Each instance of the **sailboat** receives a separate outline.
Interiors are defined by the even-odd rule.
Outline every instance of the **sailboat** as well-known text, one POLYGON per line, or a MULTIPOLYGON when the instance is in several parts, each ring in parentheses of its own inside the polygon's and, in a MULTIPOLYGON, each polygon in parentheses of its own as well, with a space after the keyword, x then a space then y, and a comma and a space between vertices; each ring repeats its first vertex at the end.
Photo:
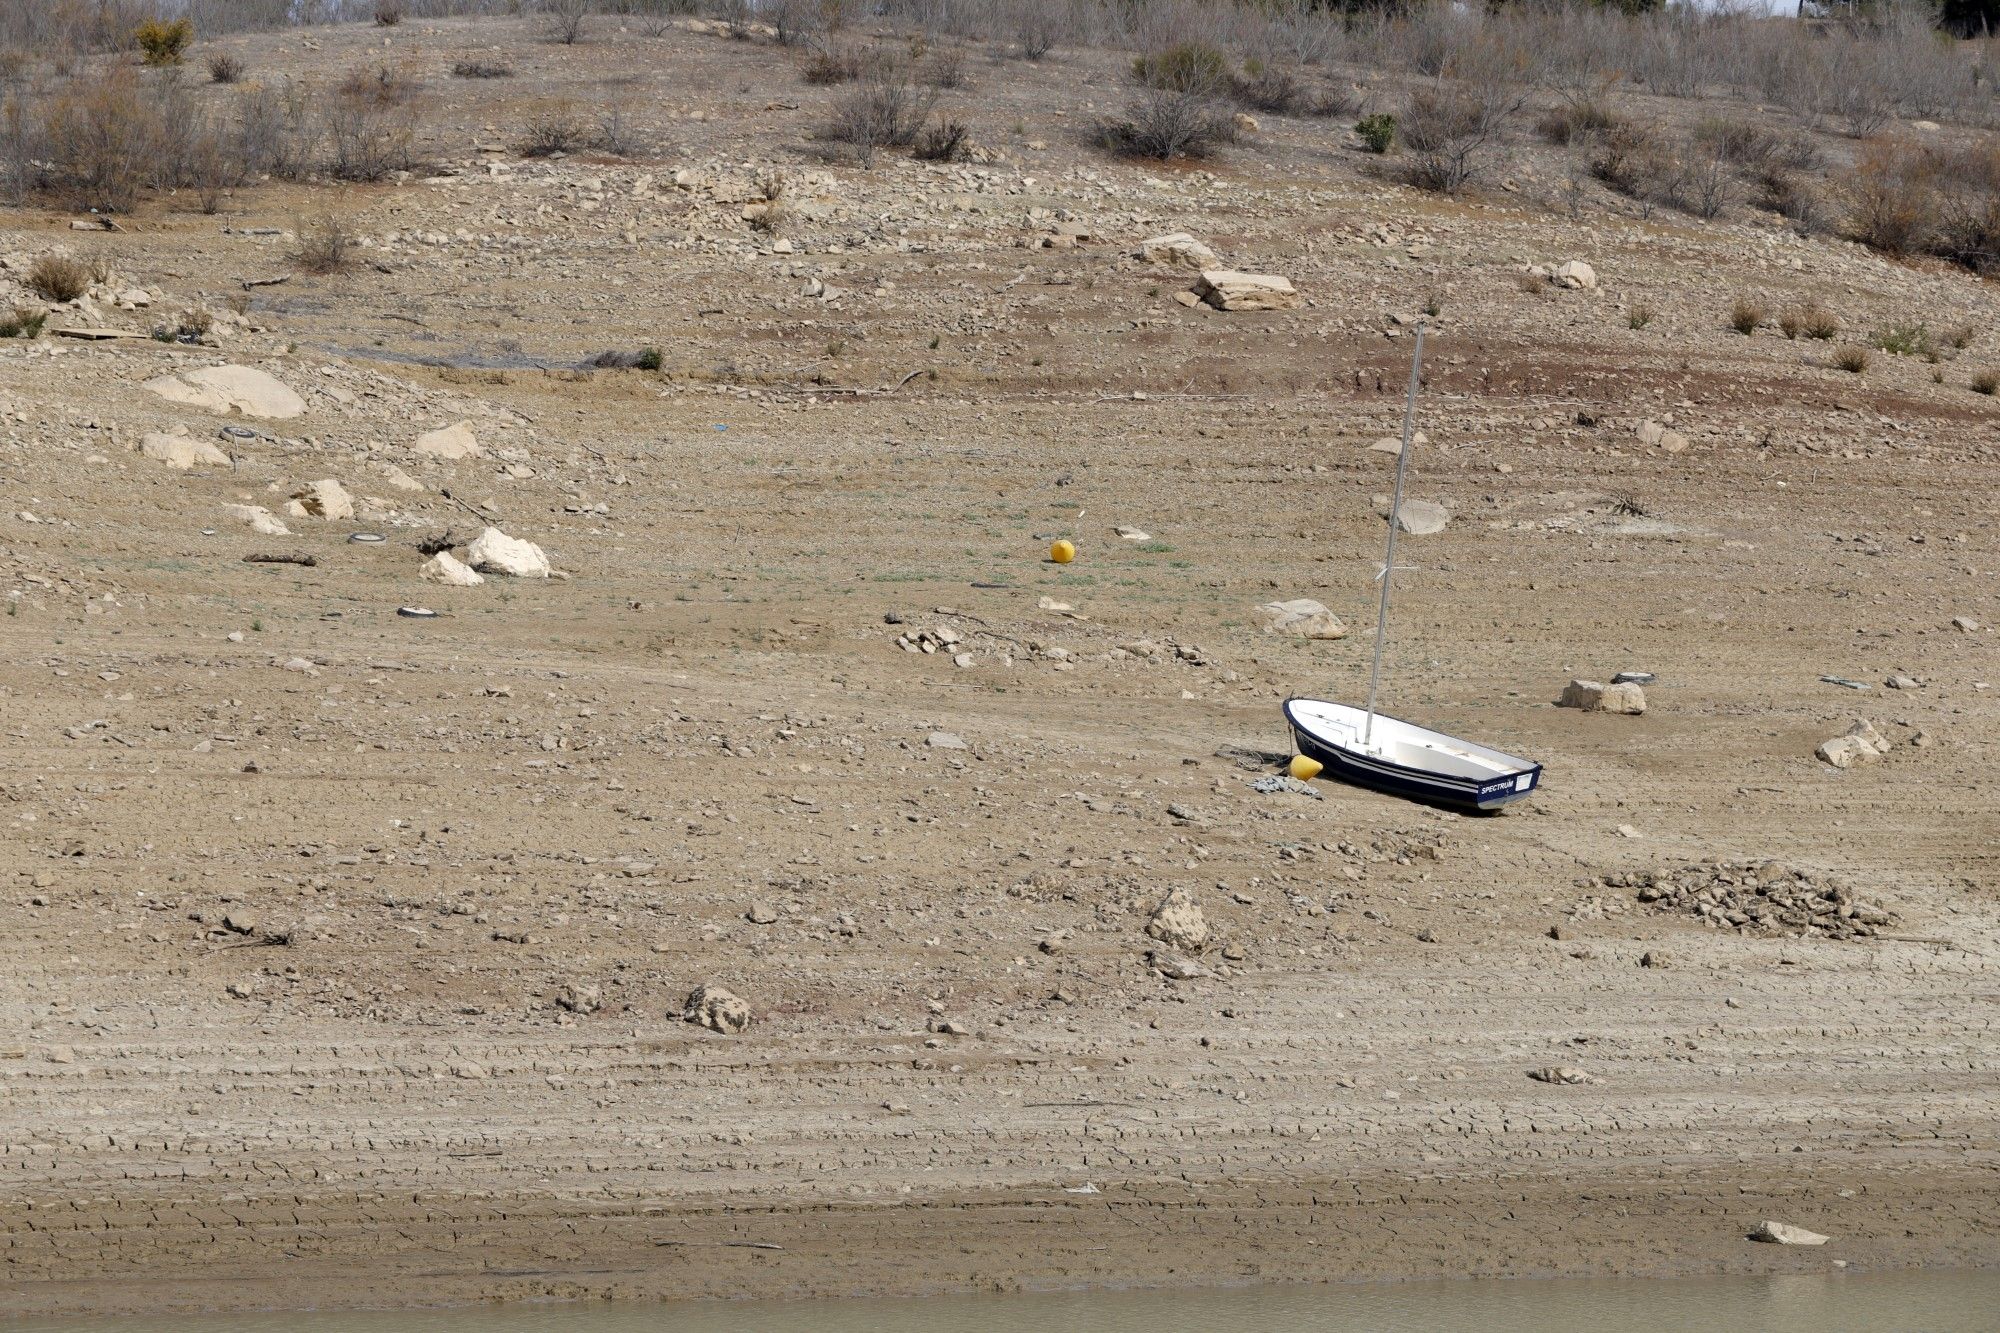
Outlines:
POLYGON ((1293 733, 1298 753, 1320 765, 1323 773, 1357 785, 1420 801, 1488 812, 1529 795, 1539 784, 1543 765, 1516 755, 1378 713, 1377 704, 1388 626, 1397 539, 1407 466, 1413 450, 1414 420, 1425 328, 1418 326, 1390 514, 1369 690, 1365 708, 1320 699, 1291 698, 1282 706, 1285 718, 1293 733))

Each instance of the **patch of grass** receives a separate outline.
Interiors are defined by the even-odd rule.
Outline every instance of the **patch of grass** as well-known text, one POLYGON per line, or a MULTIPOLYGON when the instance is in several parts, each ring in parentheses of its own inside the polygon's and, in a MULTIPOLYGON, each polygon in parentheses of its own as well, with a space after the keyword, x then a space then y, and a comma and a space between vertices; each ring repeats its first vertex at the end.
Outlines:
POLYGON ((1876 348, 1894 355, 1916 355, 1935 360, 1937 353, 1935 338, 1926 324, 1920 323, 1893 325, 1877 330, 1871 337, 1871 344, 1876 348))
POLYGON ((1628 327, 1634 330, 1642 330, 1652 322, 1655 316, 1653 308, 1645 302, 1635 302, 1628 311, 1628 327))
POLYGON ((453 77, 465 79, 495 79, 513 77, 515 73, 512 67, 504 63, 483 61, 461 61, 454 64, 451 71, 453 77))
POLYGON ((1730 316, 1730 326, 1741 335, 1750 336, 1765 322, 1766 314, 1761 304, 1747 296, 1739 296, 1732 305, 1730 316))
POLYGON ((21 338, 31 340, 39 337, 47 318, 47 312, 18 307, 10 314, 0 317, 0 338, 21 338))
POLYGON ((1870 362, 1870 355, 1866 348, 1855 346, 1846 346, 1837 350, 1831 360, 1835 367, 1852 374, 1860 374, 1866 371, 1870 362))
POLYGON ((1785 337, 1792 340, 1801 337, 1819 340, 1831 340, 1839 332, 1839 323, 1836 317, 1816 301, 1810 300, 1802 305, 1788 308, 1780 314, 1779 326, 1785 337))
POLYGON ((2000 391, 2000 373, 1990 369, 1975 373, 1970 382, 1970 386, 1974 392, 1988 396, 1993 396, 2000 391))
POLYGON ((325 276, 344 272, 352 265, 353 239, 342 220, 331 214, 323 214, 316 218, 300 222, 296 228, 297 248, 291 256, 291 262, 301 272, 317 276, 325 276))

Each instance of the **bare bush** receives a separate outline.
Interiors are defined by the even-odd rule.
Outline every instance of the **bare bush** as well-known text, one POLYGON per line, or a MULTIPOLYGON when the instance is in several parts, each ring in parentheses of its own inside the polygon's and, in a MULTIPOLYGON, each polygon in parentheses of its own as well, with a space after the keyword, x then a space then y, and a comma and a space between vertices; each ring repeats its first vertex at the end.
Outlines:
POLYGON ((956 120, 948 120, 928 128, 918 135, 913 147, 913 155, 920 160, 945 163, 962 161, 968 156, 971 144, 971 132, 965 124, 956 120))
POLYGON ((373 69, 357 68, 344 77, 332 98, 326 100, 320 114, 328 156, 325 169, 338 179, 353 181, 377 181, 415 166, 418 84, 403 71, 383 64, 373 69))
POLYGON ((240 82, 245 72, 245 66, 240 59, 228 53, 219 53, 209 58, 208 67, 211 81, 218 84, 234 84, 240 82))
POLYGON ((1731 307, 1730 325, 1738 333, 1747 336, 1752 335, 1766 321, 1764 307, 1753 298, 1746 296, 1738 296, 1731 307))
POLYGON ((24 277, 24 285, 36 295, 54 303, 66 303, 82 297, 92 285, 92 272, 87 266, 70 256, 58 254, 45 254, 37 259, 24 277))
POLYGON ((335 215, 328 213, 298 223, 295 228, 298 245, 290 257, 292 263, 300 272, 320 276, 339 274, 352 266, 353 239, 344 222, 335 215))
POLYGON ((1021 59, 1039 62, 1059 47, 1073 41, 1074 19, 1068 6, 1058 0, 1022 0, 1011 7, 1008 33, 1012 39, 1012 49, 1021 59))
POLYGON ((853 81, 860 77, 863 63, 859 51, 848 43, 835 38, 814 42, 799 65, 801 77, 808 84, 818 86, 831 86, 853 81))
POLYGON ((869 61, 860 85, 837 98, 822 137, 851 146, 865 160, 879 147, 910 147, 928 122, 937 102, 938 92, 918 81, 913 62, 899 55, 884 54, 869 61))
POLYGON ((1298 114, 1312 103, 1306 86, 1295 71, 1255 59, 1246 62, 1242 73, 1233 82, 1233 92, 1237 101, 1255 110, 1271 114, 1288 115, 1298 114))
POLYGON ((405 16, 405 11, 402 0, 376 0, 373 10, 373 19, 378 26, 391 27, 399 25, 405 16))
POLYGON ((461 61, 454 64, 451 72, 453 77, 465 79, 493 79, 514 77, 515 71, 513 67, 504 63, 485 61, 461 61))
POLYGON ((545 157, 573 152, 588 145, 591 137, 589 124, 576 102, 564 97, 540 100, 530 108, 524 120, 524 135, 521 151, 526 157, 545 157))
POLYGON ((540 11, 543 29, 550 40, 563 45, 575 45, 586 36, 590 19, 596 8, 594 0, 540 0, 540 11))

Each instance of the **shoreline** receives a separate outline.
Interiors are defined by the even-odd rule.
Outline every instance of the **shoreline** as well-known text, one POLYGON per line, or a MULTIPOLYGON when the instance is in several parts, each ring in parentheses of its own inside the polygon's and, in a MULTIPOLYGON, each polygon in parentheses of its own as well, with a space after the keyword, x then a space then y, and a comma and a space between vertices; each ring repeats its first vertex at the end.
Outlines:
POLYGON ((238 1239, 225 1255, 156 1252, 147 1271, 127 1277, 85 1262, 21 1274, 0 1294, 0 1317, 305 1310, 393 1310, 552 1300, 642 1301, 867 1298, 1145 1288, 1204 1288, 1273 1282, 1401 1282, 1456 1278, 1654 1278, 1826 1272, 1840 1259, 1853 1271, 1984 1269, 2000 1265, 2000 1181, 1990 1166, 1951 1173, 1839 1170, 1746 1182, 1765 1173, 1747 1168, 1653 1177, 1622 1171, 1583 1181, 1377 1178, 1308 1188, 1270 1184, 1245 1193, 1216 1188, 1113 1190, 1080 1201, 998 1191, 875 1208, 840 1205, 556 1215, 525 1225, 473 1221, 476 1212, 395 1222, 418 1246, 375 1250, 367 1235, 308 1259, 283 1248, 300 1233, 273 1227, 238 1239), (1754 1244, 1744 1234, 1760 1218, 1808 1218, 1835 1238, 1824 1248, 1754 1244), (559 1230, 589 1237, 588 1254, 567 1265, 535 1260, 537 1249, 559 1230))

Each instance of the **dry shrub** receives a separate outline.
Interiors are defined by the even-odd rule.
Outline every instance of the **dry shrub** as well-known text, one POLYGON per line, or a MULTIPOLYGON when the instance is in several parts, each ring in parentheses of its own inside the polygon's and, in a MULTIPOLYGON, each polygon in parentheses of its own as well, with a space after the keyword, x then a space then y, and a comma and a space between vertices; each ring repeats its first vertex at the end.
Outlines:
POLYGON ((1753 334, 1765 321, 1766 315, 1762 305, 1749 296, 1738 296, 1731 307, 1730 325, 1737 332, 1746 336, 1753 334))
POLYGON ((964 47, 956 45, 946 45, 935 48, 921 59, 920 76, 927 85, 940 89, 954 90, 966 87, 968 80, 964 47))
POLYGON ((595 8, 594 0, 540 0, 539 8, 545 33, 551 41, 564 45, 575 45, 587 35, 589 20, 595 8))
POLYGON ((10 314, 0 316, 0 338, 19 338, 32 340, 40 336, 49 312, 17 306, 10 314))
POLYGON ((336 90, 341 99, 383 107, 406 106, 415 100, 422 90, 421 82, 402 67, 382 64, 372 68, 356 66, 343 77, 336 90))
POLYGON ((968 126, 958 120, 948 120, 928 128, 919 134, 913 146, 913 155, 920 160, 945 163, 960 162, 968 156, 971 144, 971 133, 968 126))
POLYGON ((1987 396, 1993 396, 2000 391, 2000 372, 1985 370, 1975 374, 1970 381, 1970 386, 1973 391, 1987 396))
POLYGON ((1591 173, 1608 186, 1639 203, 1645 215, 1661 204, 1708 220, 1717 217, 1735 201, 1738 188, 1737 176, 1721 153, 1695 139, 1662 139, 1633 124, 1619 124, 1602 136, 1591 164, 1591 173))
POLYGON ((1573 104, 1563 104, 1549 110, 1537 122, 1537 132, 1551 144, 1565 145, 1604 134, 1622 126, 1624 121, 1594 100, 1573 104))
POLYGON ((140 191, 156 181, 161 147, 170 123, 130 71, 113 70, 94 80, 75 79, 48 105, 42 131, 53 184, 80 206, 123 212, 135 204, 140 191))
POLYGON ((1135 58, 1132 67, 1133 79, 1144 87, 1162 91, 1199 92, 1212 95, 1229 85, 1229 61, 1220 49, 1203 42, 1187 41, 1135 58))
POLYGON ((238 58, 228 53, 219 53, 210 57, 208 67, 211 81, 218 84, 234 84, 240 82, 246 72, 244 63, 238 58))
POLYGON ((1011 8, 1010 31, 1014 52, 1025 61, 1041 61, 1058 47, 1074 40, 1075 19, 1069 7, 1054 0, 1021 0, 1011 8))
POLYGON ((295 268, 304 273, 323 276, 344 272, 352 266, 353 239, 343 220, 330 213, 299 222, 296 227, 297 248, 290 257, 295 268))
POLYGON ((46 300, 58 303, 73 301, 84 295, 92 285, 93 275, 87 266, 70 256, 57 254, 45 254, 36 260, 25 277, 24 284, 29 290, 46 300))
POLYGON ((1784 170, 1770 170, 1760 174, 1758 181, 1758 202, 1764 207, 1787 219, 1801 236, 1812 236, 1824 231, 1827 220, 1827 207, 1821 191, 1808 178, 1784 170))
POLYGON ((1788 308, 1780 314, 1779 327, 1787 339, 1807 338, 1818 340, 1830 340, 1838 334, 1840 325, 1836 317, 1816 300, 1809 300, 1801 305, 1788 308))
POLYGON ((1305 84, 1291 68, 1274 65, 1254 58, 1245 62, 1242 74, 1233 81, 1234 96, 1239 103, 1261 112, 1280 115, 1296 115, 1312 106, 1313 100, 1305 84))
POLYGON ((816 86, 831 86, 854 81, 862 74, 862 59, 859 52, 849 43, 834 40, 815 43, 807 52, 800 64, 800 74, 804 82, 816 86))
POLYGON ((589 125, 573 100, 561 98, 541 100, 531 107, 524 122, 524 138, 521 150, 525 156, 544 157, 573 152, 587 146, 590 141, 589 125))
POLYGON ((378 26, 391 27, 399 25, 404 18, 405 10, 401 0, 376 0, 373 11, 373 20, 378 26))
POLYGON ((451 72, 453 77, 467 79, 495 79, 512 77, 515 72, 512 66, 503 63, 483 61, 461 61, 454 64, 451 72))
POLYGON ((860 85, 841 95, 834 103, 831 119, 822 132, 825 138, 851 146, 865 161, 879 147, 911 147, 928 122, 938 98, 936 90, 922 84, 916 76, 915 62, 897 54, 882 54, 868 61, 860 85))
POLYGON ((1194 91, 1150 88, 1141 93, 1126 119, 1103 122, 1098 129, 1099 144, 1120 155, 1165 160, 1180 158, 1199 159, 1209 156, 1220 146, 1234 140, 1234 127, 1229 111, 1210 94, 1194 91))
POLYGON ((1837 368, 1852 374, 1860 374, 1866 371, 1870 363, 1870 355, 1866 348, 1855 346, 1846 346, 1836 350, 1831 363, 1837 368))

